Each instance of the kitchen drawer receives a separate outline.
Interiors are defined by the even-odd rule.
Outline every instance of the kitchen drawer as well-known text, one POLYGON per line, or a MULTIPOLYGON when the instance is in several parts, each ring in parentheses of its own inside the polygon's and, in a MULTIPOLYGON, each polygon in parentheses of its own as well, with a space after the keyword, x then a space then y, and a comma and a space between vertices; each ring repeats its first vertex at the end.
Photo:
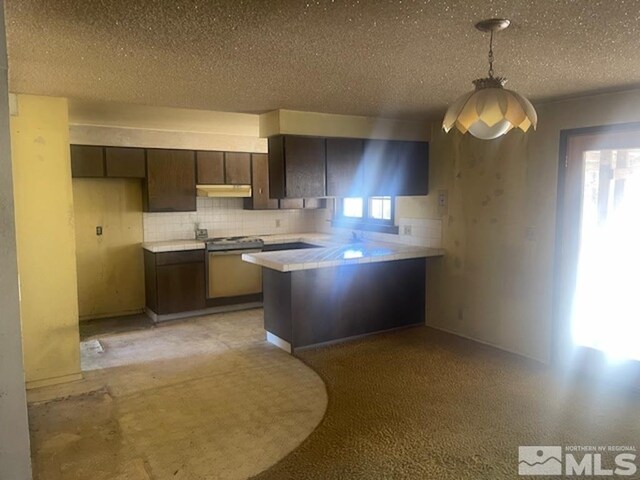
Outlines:
POLYGON ((155 254, 155 262, 157 266, 166 265, 170 265, 186 263, 196 263, 205 261, 204 250, 190 250, 188 251, 164 252, 155 254))

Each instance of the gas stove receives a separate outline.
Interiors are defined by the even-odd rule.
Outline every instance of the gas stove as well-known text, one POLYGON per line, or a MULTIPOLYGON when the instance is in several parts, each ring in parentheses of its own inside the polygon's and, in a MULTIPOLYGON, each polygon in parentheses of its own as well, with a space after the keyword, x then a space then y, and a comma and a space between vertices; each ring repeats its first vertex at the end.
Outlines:
POLYGON ((208 251, 242 250, 247 249, 261 249, 264 244, 261 238, 250 236, 234 236, 230 237, 220 237, 210 238, 205 240, 206 247, 208 251))

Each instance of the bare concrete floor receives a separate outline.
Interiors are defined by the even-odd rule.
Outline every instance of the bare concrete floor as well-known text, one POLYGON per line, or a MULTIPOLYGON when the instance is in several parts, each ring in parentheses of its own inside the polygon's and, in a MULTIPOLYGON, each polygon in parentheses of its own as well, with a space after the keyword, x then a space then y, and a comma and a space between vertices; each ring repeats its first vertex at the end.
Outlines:
POLYGON ((320 422, 328 405, 325 385, 315 373, 298 360, 265 342, 262 326, 262 309, 207 316, 136 331, 90 337, 83 341, 82 362, 85 379, 79 382, 29 391, 29 408, 34 474, 35 479, 49 480, 70 479, 120 479, 134 480, 165 479, 186 480, 247 478, 271 466, 300 444, 320 422))

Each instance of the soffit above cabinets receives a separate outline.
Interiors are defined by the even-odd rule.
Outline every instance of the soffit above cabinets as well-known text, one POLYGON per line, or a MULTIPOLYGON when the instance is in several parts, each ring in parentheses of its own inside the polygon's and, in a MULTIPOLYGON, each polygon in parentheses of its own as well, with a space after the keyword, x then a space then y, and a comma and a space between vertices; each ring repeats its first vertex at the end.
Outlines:
POLYGON ((295 111, 282 109, 260 114, 260 137, 270 137, 278 135, 299 135, 329 137, 360 138, 417 141, 429 141, 431 131, 431 124, 425 121, 392 119, 350 115, 342 115, 311 112, 295 111))

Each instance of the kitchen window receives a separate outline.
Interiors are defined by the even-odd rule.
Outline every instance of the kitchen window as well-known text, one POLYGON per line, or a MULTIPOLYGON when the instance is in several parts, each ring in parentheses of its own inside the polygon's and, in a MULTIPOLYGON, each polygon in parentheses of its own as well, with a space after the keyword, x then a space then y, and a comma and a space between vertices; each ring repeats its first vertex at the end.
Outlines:
POLYGON ((397 233, 398 229, 394 224, 394 198, 390 196, 376 196, 372 197, 348 197, 340 199, 336 199, 336 214, 334 218, 333 224, 339 227, 363 230, 378 231, 388 233, 397 233))
POLYGON ((373 197, 369 198, 369 216, 371 220, 391 221, 391 197, 385 196, 387 197, 373 197))

